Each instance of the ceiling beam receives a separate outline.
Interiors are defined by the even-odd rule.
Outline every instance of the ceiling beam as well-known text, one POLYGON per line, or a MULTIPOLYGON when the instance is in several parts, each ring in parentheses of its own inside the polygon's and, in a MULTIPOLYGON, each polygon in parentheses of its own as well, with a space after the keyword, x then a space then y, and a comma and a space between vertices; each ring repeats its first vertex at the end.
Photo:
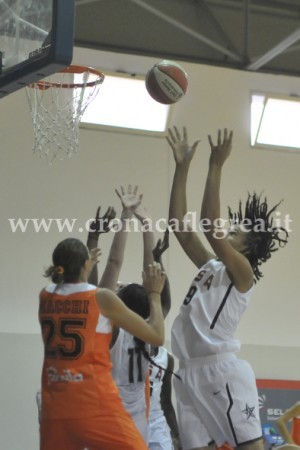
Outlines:
POLYGON ((233 43, 230 39, 228 35, 223 28, 220 23, 216 18, 207 2, 207 0, 197 0, 199 7, 207 20, 210 22, 218 34, 221 40, 225 45, 226 43, 226 48, 230 49, 233 53, 239 54, 237 49, 233 43))
POLYGON ((209 39, 203 35, 197 32, 186 26, 182 23, 172 18, 166 14, 159 10, 153 7, 147 3, 141 0, 129 0, 133 3, 147 10, 153 14, 171 24, 177 28, 192 36, 200 41, 226 55, 231 57, 235 61, 242 61, 240 56, 215 42, 209 39))
MULTIPOLYGON (((287 2, 287 0, 282 1, 256 0, 252 0, 251 9, 251 14, 256 15, 266 15, 270 17, 278 17, 287 19, 296 20, 300 17, 300 6, 290 2, 287 2)), ((218 9, 229 10, 241 11, 243 7, 242 2, 244 0, 209 0, 211 8, 217 7, 218 9)))
POLYGON ((254 71, 259 69, 277 56, 282 53, 288 48, 300 39, 300 28, 296 30, 277 45, 274 47, 269 51, 257 59, 246 67, 247 70, 252 70, 254 71))
POLYGON ((250 6, 250 1, 252 0, 243 0, 243 45, 243 54, 244 60, 245 62, 249 62, 249 30, 250 10, 249 12, 250 6))
POLYGON ((80 6, 92 3, 99 3, 99 0, 76 0, 76 6, 80 6))

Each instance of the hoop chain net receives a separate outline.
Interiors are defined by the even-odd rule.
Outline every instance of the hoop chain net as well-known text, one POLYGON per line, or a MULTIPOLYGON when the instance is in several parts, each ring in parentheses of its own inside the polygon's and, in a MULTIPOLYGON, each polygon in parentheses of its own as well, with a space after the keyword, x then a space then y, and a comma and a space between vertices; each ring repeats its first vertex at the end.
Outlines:
POLYGON ((79 74, 75 73, 59 72, 40 82, 32 84, 26 87, 27 96, 30 107, 34 131, 34 139, 33 152, 46 159, 49 164, 52 164, 55 159, 62 160, 79 152, 79 127, 80 121, 86 109, 98 93, 100 86, 104 79, 104 75, 99 72, 99 75, 89 72, 88 69, 84 72, 79 74))

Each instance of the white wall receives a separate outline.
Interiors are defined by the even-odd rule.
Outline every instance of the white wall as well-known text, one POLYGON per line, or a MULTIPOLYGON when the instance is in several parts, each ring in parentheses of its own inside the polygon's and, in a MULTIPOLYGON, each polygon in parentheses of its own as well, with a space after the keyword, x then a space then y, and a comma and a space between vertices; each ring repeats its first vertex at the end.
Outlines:
MULTIPOLYGON (((1 448, 12 450, 38 450, 38 429, 34 395, 39 383, 42 353, 37 316, 38 293, 46 281, 42 276, 43 270, 50 263, 52 250, 59 241, 70 235, 66 232, 60 233, 53 227, 50 232, 35 233, 32 228, 24 233, 11 233, 8 218, 76 218, 77 222, 73 236, 86 240, 86 234, 77 231, 95 212, 97 206, 102 204, 102 212, 110 205, 114 205, 120 214, 120 204, 113 188, 130 183, 138 184, 144 195, 144 202, 154 218, 167 217, 170 186, 174 168, 173 157, 166 141, 160 138, 82 129, 80 133, 81 152, 76 157, 49 166, 31 153, 33 138, 31 119, 24 91, 18 91, 0 101, 0 137, 1 141, 0 166, 2 261, 0 280, 1 298, 0 315, 1 373, 1 405, 0 438, 1 448)), ((249 359, 259 378, 299 379, 299 294, 298 253, 300 239, 298 233, 300 214, 298 205, 300 154, 253 149, 249 145, 249 102, 251 90, 264 90, 281 94, 300 94, 300 82, 298 78, 258 74, 186 63, 182 63, 189 75, 189 88, 186 96, 174 107, 172 123, 180 126, 187 124, 190 140, 202 139, 191 169, 188 187, 189 210, 199 212, 208 161, 207 133, 215 135, 218 128, 228 127, 234 129, 234 150, 224 169, 222 188, 223 213, 226 218, 228 204, 236 208, 240 198, 244 200, 248 191, 264 191, 271 204, 285 199, 280 208, 282 215, 289 214, 293 221, 289 245, 275 254, 263 269, 264 277, 257 285, 252 303, 239 326, 238 335, 244 345, 241 356, 249 359)), ((173 305, 166 323, 168 346, 171 325, 195 272, 172 235, 165 261, 171 284, 173 305)), ((73 63, 85 64, 105 70, 122 70, 134 73, 145 73, 156 59, 76 49, 73 63)), ((121 278, 127 281, 139 281, 142 262, 142 237, 136 233, 131 233, 121 278)), ((111 234, 101 237, 102 268, 112 239, 111 234)))

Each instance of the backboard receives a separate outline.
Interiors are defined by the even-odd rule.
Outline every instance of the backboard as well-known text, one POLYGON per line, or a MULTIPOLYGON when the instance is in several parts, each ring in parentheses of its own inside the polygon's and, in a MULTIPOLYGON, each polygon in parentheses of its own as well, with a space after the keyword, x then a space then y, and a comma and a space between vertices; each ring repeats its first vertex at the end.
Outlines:
POLYGON ((73 55, 75 0, 0 0, 0 98, 5 96, 29 84, 40 80, 70 65, 73 55))

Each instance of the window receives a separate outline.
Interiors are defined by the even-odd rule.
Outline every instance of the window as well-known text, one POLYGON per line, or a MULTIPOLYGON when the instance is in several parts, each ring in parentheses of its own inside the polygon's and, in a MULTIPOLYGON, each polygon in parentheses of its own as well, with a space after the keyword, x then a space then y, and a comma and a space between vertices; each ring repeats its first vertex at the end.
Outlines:
POLYGON ((258 147, 281 148, 300 149, 300 98, 267 94, 253 93, 251 105, 251 145, 258 147))
POLYGON ((127 131, 142 134, 152 134, 165 135, 169 124, 169 117, 172 106, 161 104, 152 99, 146 90, 144 78, 121 73, 107 74, 105 72, 105 79, 96 97, 87 108, 81 120, 81 126, 105 129, 113 131, 127 131))

